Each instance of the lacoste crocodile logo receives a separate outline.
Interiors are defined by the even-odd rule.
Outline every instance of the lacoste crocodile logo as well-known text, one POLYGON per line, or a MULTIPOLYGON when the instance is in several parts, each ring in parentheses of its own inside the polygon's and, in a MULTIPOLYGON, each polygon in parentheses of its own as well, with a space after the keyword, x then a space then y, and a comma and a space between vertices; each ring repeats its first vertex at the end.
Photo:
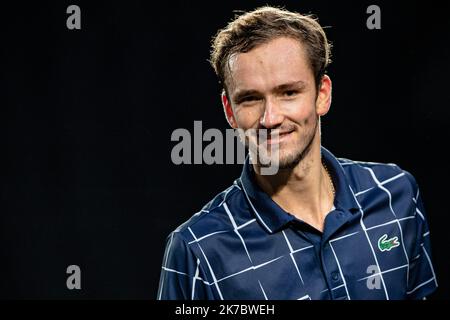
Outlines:
POLYGON ((387 234, 384 234, 378 241, 378 247, 382 252, 386 251, 390 251, 391 249, 399 246, 400 244, 398 240, 398 237, 394 237, 389 239, 387 239, 387 234))

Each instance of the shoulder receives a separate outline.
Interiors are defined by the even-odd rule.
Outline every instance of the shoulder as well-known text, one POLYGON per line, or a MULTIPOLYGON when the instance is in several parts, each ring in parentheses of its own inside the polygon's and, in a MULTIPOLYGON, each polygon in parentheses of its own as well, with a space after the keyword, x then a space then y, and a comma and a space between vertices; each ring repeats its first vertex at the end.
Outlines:
POLYGON ((351 160, 346 158, 338 158, 339 162, 346 172, 347 173, 357 173, 361 172, 366 173, 371 171, 379 175, 383 176, 387 174, 390 175, 397 173, 401 173, 402 169, 398 165, 394 163, 384 163, 364 161, 351 160))
POLYGON ((221 232, 225 232, 233 230, 233 224, 230 220, 230 214, 229 207, 236 207, 237 202, 239 207, 242 203, 243 197, 240 186, 235 182, 231 186, 219 193, 198 211, 194 214, 186 221, 176 228, 168 237, 171 237, 176 234, 187 242, 190 243, 206 236, 221 232))
POLYGON ((355 193, 362 192, 376 187, 389 191, 389 190, 401 192, 415 198, 418 191, 418 186, 415 178, 409 171, 405 170, 395 163, 383 163, 351 160, 346 158, 337 158, 342 167, 346 176, 355 187, 355 193))

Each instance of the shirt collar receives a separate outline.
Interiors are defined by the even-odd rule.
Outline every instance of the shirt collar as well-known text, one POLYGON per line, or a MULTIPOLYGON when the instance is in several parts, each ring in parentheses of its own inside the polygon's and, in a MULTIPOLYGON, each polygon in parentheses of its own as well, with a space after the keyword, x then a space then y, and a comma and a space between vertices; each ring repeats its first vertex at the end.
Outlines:
MULTIPOLYGON (((240 183, 251 208, 257 219, 261 224, 269 233, 274 233, 296 218, 284 210, 273 201, 258 185, 255 180, 253 167, 249 161, 249 156, 245 161, 240 179, 240 183)), ((336 157, 332 153, 322 146, 321 149, 322 158, 326 165, 333 181, 335 189, 335 197, 334 204, 335 208, 353 213, 359 209, 358 205, 354 197, 344 170, 336 157)))

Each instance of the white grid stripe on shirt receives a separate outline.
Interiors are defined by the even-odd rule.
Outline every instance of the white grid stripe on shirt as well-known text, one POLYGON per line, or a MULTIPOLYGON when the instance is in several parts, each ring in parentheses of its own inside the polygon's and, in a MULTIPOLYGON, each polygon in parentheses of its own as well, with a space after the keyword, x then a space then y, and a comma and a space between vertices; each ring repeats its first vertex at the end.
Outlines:
MULTIPOLYGON (((331 289, 331 291, 333 291, 341 288, 345 286, 344 285, 345 284, 340 285, 331 289)), ((328 287, 327 289, 321 291, 320 293, 324 293, 329 291, 328 287)))
MULTIPOLYGON (((379 188, 387 193, 389 198, 389 206, 392 213, 397 221, 397 224, 399 228, 401 240, 401 243, 407 263, 408 263, 407 272, 407 283, 409 283, 409 259, 405 246, 402 227, 392 206, 392 196, 389 190, 380 183, 374 172, 371 168, 364 168, 369 171, 372 177, 372 178, 379 188)), ((397 175, 400 176, 404 176, 404 172, 403 175, 397 175)))
POLYGON ((422 245, 422 247, 428 262, 432 272, 436 287, 438 287, 438 285, 434 269, 430 258, 425 247, 422 242, 421 247, 422 245))
POLYGON ((334 249, 330 241, 329 243, 330 247, 333 253, 335 259, 337 263, 339 271, 341 275, 345 289, 347 296, 348 300, 351 300, 348 290, 345 278, 340 265, 339 261, 337 257, 334 249))
POLYGON ((252 270, 256 270, 259 268, 269 264, 278 260, 284 257, 285 256, 281 256, 274 259, 268 261, 256 266, 251 266, 247 268, 237 272, 224 277, 216 281, 216 282, 220 282, 224 280, 228 279, 235 276, 252 270))
MULTIPOLYGON (((222 294, 218 285, 216 277, 209 262, 202 248, 198 242, 197 243, 197 244, 207 264, 212 277, 214 281, 215 286, 218 292, 219 296, 221 300, 224 300, 222 294)), ((198 240, 197 239, 195 235, 190 227, 188 227, 188 229, 194 238, 194 239, 198 240)))
POLYGON ((268 298, 265 292, 264 288, 263 288, 261 283, 259 279, 258 282, 258 283, 261 289, 264 296, 265 300, 268 300, 268 298))
POLYGON ((416 211, 422 219, 424 222, 425 220, 425 218, 422 212, 417 208, 416 207, 416 211))
POLYGON ((312 245, 298 249, 295 250, 291 253, 295 253, 308 249, 315 247, 312 245))
POLYGON ((242 228, 243 228, 256 221, 256 219, 253 219, 249 221, 245 223, 244 223, 237 227, 238 231, 239 230, 242 228))
POLYGON ((391 224, 398 223, 400 221, 408 220, 409 219, 413 219, 417 217, 413 216, 407 216, 409 217, 399 218, 401 219, 396 219, 389 221, 388 222, 373 226, 366 228, 366 230, 369 230, 377 228, 391 224))
POLYGON ((200 261, 197 257, 197 265, 194 277, 193 278, 192 290, 191 295, 191 300, 194 300, 195 292, 195 288, 196 280, 198 279, 199 273, 199 269, 200 261))
POLYGON ((304 282, 297 264, 293 255, 294 251, 290 243, 284 230, 283 229, 282 233, 286 241, 290 252, 289 254, 294 264, 296 270, 298 274, 301 281, 302 285, 304 285, 304 282))
POLYGON ((236 187, 238 186, 234 184, 233 185, 229 187, 229 188, 222 192, 224 192, 224 197, 220 204, 217 206, 219 207, 223 205, 227 199, 228 194, 236 187))
POLYGON ((421 287, 429 283, 434 280, 434 282, 435 280, 436 282, 435 277, 433 277, 428 280, 420 284, 410 291, 407 292, 407 294, 411 294, 412 293, 421 287))
POLYGON ((225 233, 229 231, 227 230, 223 230, 219 231, 213 232, 212 233, 205 235, 197 239, 195 239, 187 243, 190 245, 194 243, 198 242, 204 239, 214 235, 216 234, 225 233))
MULTIPOLYGON (((188 277, 190 276, 188 274, 177 270, 164 267, 161 268, 164 270, 164 271, 179 274, 188 277)), ((197 277, 197 280, 199 280, 203 282, 203 283, 207 285, 211 285, 213 284, 206 281, 200 277, 197 277)))
POLYGON ((234 231, 240 239, 248 257, 251 263, 253 264, 253 262, 249 253, 247 247, 243 238, 239 232, 238 229, 237 225, 226 203, 223 203, 223 206, 232 224, 234 231))
POLYGON ((370 278, 376 277, 382 275, 380 274, 385 274, 391 272, 404 268, 408 267, 409 265, 410 264, 406 264, 404 265, 390 269, 380 272, 375 273, 363 278, 357 280, 357 281, 361 281, 366 280, 370 278))
MULTIPOLYGON (((359 208, 361 215, 360 220, 360 224, 363 230, 371 250, 372 254, 377 266, 378 269, 381 273, 381 269, 377 258, 368 234, 365 225, 363 221, 364 217, 364 212, 351 187, 350 185, 349 188, 359 208)), ((380 275, 387 301, 388 299, 389 301, 389 296, 387 290, 382 274, 380 275)))
POLYGON ((342 162, 342 159, 338 159, 339 163, 343 166, 350 165, 377 165, 382 166, 386 165, 395 167, 396 165, 392 163, 382 163, 365 161, 351 160, 345 161, 347 162, 342 162))
POLYGON ((189 276, 188 274, 180 271, 169 268, 163 266, 162 269, 168 272, 176 273, 181 275, 188 276, 189 276))
MULTIPOLYGON (((397 175, 387 179, 379 183, 382 185, 383 185, 390 182, 395 180, 405 175, 405 173, 401 173, 397 175)), ((367 189, 359 192, 354 195, 357 196, 358 196, 367 192, 375 188, 376 187, 371 187, 367 189)), ((367 169, 366 167, 365 169, 367 169)))
POLYGON ((345 238, 352 236, 359 233, 359 231, 358 231, 351 233, 343 236, 328 240, 330 241, 328 242, 334 242, 342 239, 345 238))
MULTIPOLYGON (((173 239, 174 231, 171 235, 168 246, 168 248, 166 251, 163 261, 163 268, 165 268, 167 267, 167 263, 168 257, 170 252, 173 239)), ((165 281, 165 273, 162 274, 161 286, 159 289, 158 296, 158 300, 161 300, 163 290, 165 281)))
POLYGON ((250 204, 250 205, 261 222, 266 229, 271 233, 272 233, 272 231, 266 224, 261 217, 251 201, 249 197, 245 188, 244 183, 243 185, 241 181, 241 183, 243 188, 242 188, 247 199, 250 204))

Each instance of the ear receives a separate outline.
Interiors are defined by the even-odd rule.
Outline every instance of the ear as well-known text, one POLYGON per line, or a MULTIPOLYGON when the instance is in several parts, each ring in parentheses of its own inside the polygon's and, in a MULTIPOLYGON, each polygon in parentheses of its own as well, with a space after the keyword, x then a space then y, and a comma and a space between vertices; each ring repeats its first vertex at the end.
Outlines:
POLYGON ((221 96, 222 103, 224 110, 226 118, 231 127, 235 129, 236 127, 237 129, 237 124, 235 119, 233 110, 231 104, 231 103, 228 99, 225 90, 223 90, 221 96))
POLYGON ((322 116, 326 114, 329 110, 331 105, 332 97, 332 83, 330 77, 326 75, 325 74, 322 78, 317 97, 316 102, 316 111, 319 116, 322 116))

